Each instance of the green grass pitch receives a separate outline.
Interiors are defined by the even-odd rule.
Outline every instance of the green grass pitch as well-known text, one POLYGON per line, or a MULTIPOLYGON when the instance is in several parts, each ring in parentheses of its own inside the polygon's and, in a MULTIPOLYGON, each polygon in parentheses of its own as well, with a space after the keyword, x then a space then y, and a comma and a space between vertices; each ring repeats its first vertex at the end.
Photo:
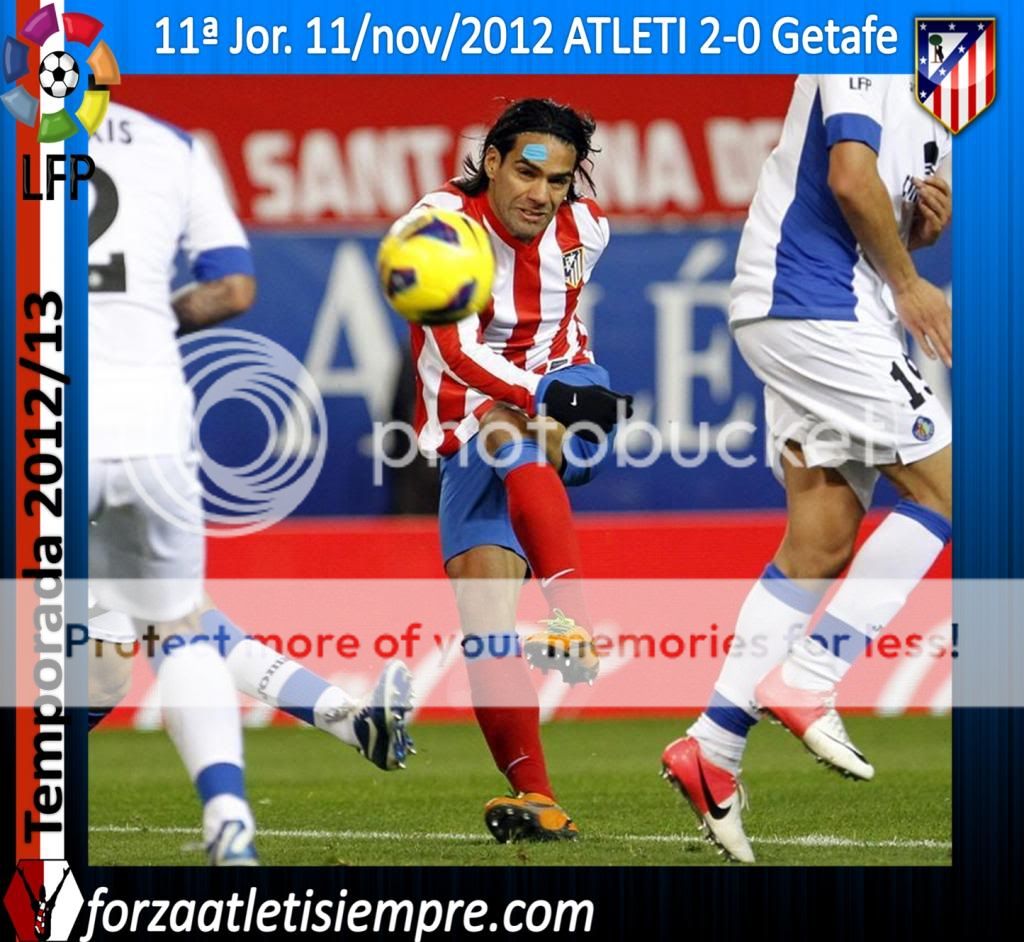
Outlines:
MULTIPOLYGON (((291 726, 246 731, 248 793, 260 828, 258 847, 264 865, 360 866, 437 865, 704 866, 722 863, 714 848, 698 840, 694 815, 675 791, 658 777, 661 748, 686 729, 688 719, 564 720, 543 728, 549 766, 561 802, 577 821, 582 836, 574 843, 498 845, 488 834, 481 815, 485 801, 506 791, 475 725, 419 725, 413 729, 418 751, 405 771, 384 774, 330 736, 291 726)), ((878 773, 870 784, 845 780, 815 764, 795 739, 779 728, 763 723, 753 733, 743 773, 752 801, 744 819, 760 865, 949 865, 951 861, 951 725, 948 717, 914 716, 891 718, 856 716, 846 722, 852 738, 872 760, 878 773)), ((199 832, 200 806, 165 734, 99 729, 89 739, 90 863, 94 865, 201 865, 204 861, 199 832)))

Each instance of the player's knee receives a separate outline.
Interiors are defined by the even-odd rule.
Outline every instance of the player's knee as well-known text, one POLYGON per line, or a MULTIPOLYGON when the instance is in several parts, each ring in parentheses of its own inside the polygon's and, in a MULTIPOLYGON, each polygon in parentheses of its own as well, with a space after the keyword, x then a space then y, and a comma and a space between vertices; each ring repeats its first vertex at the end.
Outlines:
POLYGON ((908 488, 905 498, 939 514, 948 520, 952 520, 953 509, 951 493, 940 487, 922 486, 908 488))
POLYGON ((487 412, 481 420, 478 435, 481 447, 493 458, 505 445, 526 441, 535 442, 546 460, 557 469, 561 467, 563 459, 563 443, 567 431, 562 424, 548 417, 537 416, 532 418, 517 410, 501 406, 495 406, 487 412))
POLYGON ((515 623, 516 604, 521 584, 526 572, 525 562, 513 552, 494 546, 477 546, 449 560, 446 564, 446 572, 452 581, 461 623, 464 633, 485 634, 512 628, 515 623))
POLYGON ((560 423, 548 417, 537 417, 537 435, 538 443, 542 446, 546 459, 554 468, 559 469, 563 463, 563 450, 567 432, 566 428, 560 423))
POLYGON ((511 629, 515 623, 515 597, 519 585, 506 579, 496 578, 494 572, 483 578, 474 574, 475 570, 462 568, 454 570, 465 574, 457 577, 450 568, 462 632, 467 635, 485 635, 511 629))
POLYGON ((948 520, 952 519, 953 506, 952 495, 952 448, 948 446, 938 453, 911 465, 897 465, 883 470, 903 499, 916 503, 942 516, 948 520))
POLYGON ((528 418, 522 412, 501 406, 495 406, 486 413, 481 420, 478 434, 481 444, 492 457, 500 448, 509 443, 522 440, 528 433, 528 418))
POLYGON ((790 579, 811 580, 830 579, 838 577, 851 562, 854 552, 855 536, 833 535, 829 538, 812 542, 808 540, 798 541, 787 538, 780 549, 776 562, 790 579))
POLYGON ((940 514, 947 520, 952 521, 953 515, 953 503, 951 494, 936 494, 925 505, 940 514))

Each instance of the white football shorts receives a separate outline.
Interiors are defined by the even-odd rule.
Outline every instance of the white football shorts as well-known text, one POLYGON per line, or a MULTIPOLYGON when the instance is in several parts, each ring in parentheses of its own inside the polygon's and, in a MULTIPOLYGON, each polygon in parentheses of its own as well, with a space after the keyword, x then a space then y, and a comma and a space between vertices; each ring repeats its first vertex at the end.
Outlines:
MULTIPOLYGON (((91 461, 89 468, 89 570, 91 598, 101 607, 148 622, 172 621, 189 615, 202 601, 205 564, 205 540, 197 458, 193 455, 163 455, 159 456, 91 461)), ((112 618, 90 622, 90 636, 114 642, 134 641, 129 618, 112 618)))
POLYGON ((765 407, 769 452, 775 477, 782 482, 782 450, 787 440, 800 443, 808 466, 834 467, 843 475, 865 507, 869 507, 879 474, 877 467, 895 463, 912 464, 944 449, 952 440, 951 418, 905 352, 901 326, 832 320, 764 319, 737 326, 734 338, 746 362, 765 385, 765 407))

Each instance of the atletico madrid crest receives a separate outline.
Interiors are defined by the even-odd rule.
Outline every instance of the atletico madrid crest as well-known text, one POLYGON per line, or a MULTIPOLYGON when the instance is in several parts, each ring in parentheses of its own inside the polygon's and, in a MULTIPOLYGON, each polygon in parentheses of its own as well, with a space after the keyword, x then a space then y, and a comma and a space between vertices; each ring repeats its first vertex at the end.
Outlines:
POLYGON ((584 271, 584 262, 583 247, 581 246, 564 253, 562 255, 565 284, 570 289, 579 288, 583 281, 584 271))
POLYGON ((959 132, 993 102, 995 91, 995 19, 990 17, 915 18, 916 50, 916 75, 915 90, 917 101, 953 133, 959 132))

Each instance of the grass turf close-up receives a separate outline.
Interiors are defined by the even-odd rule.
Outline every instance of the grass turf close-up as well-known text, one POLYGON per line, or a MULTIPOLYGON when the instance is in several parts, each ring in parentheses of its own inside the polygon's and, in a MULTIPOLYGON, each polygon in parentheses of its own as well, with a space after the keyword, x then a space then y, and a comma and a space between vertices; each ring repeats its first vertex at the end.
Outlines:
MULTIPOLYGON (((689 726, 689 719, 564 720, 544 726, 543 737, 557 798, 577 822, 581 834, 575 842, 496 844, 483 823, 483 804, 506 789, 474 724, 424 724, 412 728, 418 752, 405 771, 383 773, 330 736, 293 726, 248 730, 245 739, 248 794, 258 825, 257 845, 263 866, 361 866, 426 865, 697 866, 721 864, 721 857, 698 835, 696 818, 679 794, 659 778, 661 750, 689 726)), ((873 782, 847 781, 815 764, 795 738, 765 722, 753 731, 742 774, 751 799, 743 819, 759 865, 943 866, 951 863, 951 724, 949 718, 918 715, 889 718, 853 715, 845 721, 851 737, 877 767, 873 782)), ((200 831, 201 808, 169 740, 162 733, 99 729, 89 738, 90 864, 111 866, 204 865, 200 831)))

